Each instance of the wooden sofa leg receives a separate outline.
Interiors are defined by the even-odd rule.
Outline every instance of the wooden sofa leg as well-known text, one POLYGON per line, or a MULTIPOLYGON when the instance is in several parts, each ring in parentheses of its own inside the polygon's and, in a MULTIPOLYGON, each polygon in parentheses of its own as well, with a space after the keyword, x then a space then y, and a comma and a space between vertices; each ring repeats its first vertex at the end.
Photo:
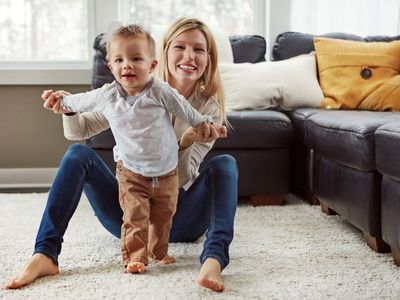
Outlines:
POLYGON ((284 201, 284 196, 282 195, 264 195, 260 196, 250 196, 250 201, 253 206, 257 206, 276 205, 283 205, 284 201))
POLYGON ((320 203, 319 199, 314 195, 312 193, 306 192, 305 195, 306 200, 312 205, 319 205, 320 203))
POLYGON ((320 202, 321 211, 326 214, 329 215, 336 215, 337 213, 332 209, 327 206, 329 205, 324 204, 326 203, 320 202))
POLYGON ((392 256, 394 260, 394 262, 399 268, 400 266, 400 252, 394 249, 392 249, 391 252, 392 256))
POLYGON ((381 238, 377 238, 365 233, 364 232, 364 236, 369 247, 378 253, 389 253, 391 250, 389 245, 384 242, 381 238))

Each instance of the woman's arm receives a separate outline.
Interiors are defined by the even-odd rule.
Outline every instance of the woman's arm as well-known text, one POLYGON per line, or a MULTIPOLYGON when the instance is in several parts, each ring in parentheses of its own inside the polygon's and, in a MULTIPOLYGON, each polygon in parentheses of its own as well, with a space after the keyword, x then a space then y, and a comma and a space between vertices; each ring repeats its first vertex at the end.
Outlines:
POLYGON ((199 167, 205 156, 211 149, 216 139, 220 137, 226 137, 226 127, 218 127, 214 125, 221 124, 220 108, 214 100, 208 100, 205 104, 198 107, 194 106, 200 113, 212 116, 216 124, 202 129, 207 129, 205 130, 196 131, 196 129, 183 124, 176 120, 175 130, 179 133, 181 131, 179 127, 185 126, 185 130, 181 133, 179 142, 180 148, 178 155, 179 160, 178 163, 179 186, 182 186, 192 180, 197 176, 199 167))
POLYGON ((110 126, 107 120, 101 112, 89 112, 87 113, 77 113, 73 115, 63 115, 63 120, 64 136, 69 140, 82 140, 87 139, 109 128, 110 126))
POLYGON ((61 99, 65 96, 71 95, 70 93, 62 90, 54 92, 51 90, 45 90, 42 95, 42 99, 46 102, 42 105, 47 109, 59 114, 63 112, 63 120, 64 136, 69 140, 84 140, 105 130, 110 127, 108 121, 101 112, 75 113, 69 112, 62 108, 61 103, 61 99))

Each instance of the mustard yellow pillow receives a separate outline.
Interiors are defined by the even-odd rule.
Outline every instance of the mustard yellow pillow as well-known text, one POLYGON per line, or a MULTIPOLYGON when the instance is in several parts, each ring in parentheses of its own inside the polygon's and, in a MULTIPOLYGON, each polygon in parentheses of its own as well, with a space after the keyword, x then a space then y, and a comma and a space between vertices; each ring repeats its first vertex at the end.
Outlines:
POLYGON ((320 106, 324 108, 341 109, 359 109, 383 111, 387 110, 394 111, 400 111, 400 41, 384 42, 361 42, 315 37, 314 42, 318 66, 319 80, 325 98, 320 106))

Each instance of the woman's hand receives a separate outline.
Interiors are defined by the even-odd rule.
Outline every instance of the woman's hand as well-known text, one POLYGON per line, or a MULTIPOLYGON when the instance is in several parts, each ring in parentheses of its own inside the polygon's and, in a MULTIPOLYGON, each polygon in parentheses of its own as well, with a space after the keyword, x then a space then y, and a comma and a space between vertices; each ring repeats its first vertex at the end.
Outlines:
POLYGON ((179 150, 183 150, 191 146, 194 142, 203 143, 208 143, 213 141, 219 138, 227 138, 227 131, 226 127, 215 123, 209 125, 204 122, 195 128, 193 127, 188 127, 181 137, 179 150))
POLYGON ((70 93, 63 90, 58 90, 60 91, 53 92, 53 90, 44 90, 42 94, 42 98, 45 102, 44 101, 43 107, 49 110, 51 110, 55 113, 60 114, 65 113, 69 113, 70 111, 63 109, 61 105, 61 100, 63 96, 70 95, 70 93))

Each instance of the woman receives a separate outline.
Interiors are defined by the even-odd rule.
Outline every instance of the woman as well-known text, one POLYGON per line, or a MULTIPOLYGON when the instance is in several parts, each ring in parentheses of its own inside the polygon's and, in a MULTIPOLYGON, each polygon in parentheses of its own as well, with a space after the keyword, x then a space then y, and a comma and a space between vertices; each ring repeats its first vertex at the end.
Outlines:
MULTIPOLYGON (((179 143, 179 161, 178 166, 180 188, 177 208, 170 235, 170 242, 188 242, 196 240, 206 232, 206 238, 200 258, 201 266, 197 281, 201 286, 216 291, 224 291, 221 272, 229 264, 229 246, 233 237, 233 225, 237 201, 237 166, 234 158, 228 155, 217 156, 208 162, 202 172, 198 174, 199 165, 217 138, 226 136, 226 129, 220 132, 212 125, 197 131, 179 120, 172 119, 173 124, 179 143)), ((95 152, 85 145, 75 144, 70 147, 62 160, 50 191, 47 203, 37 235, 34 253, 26 265, 15 278, 6 284, 6 288, 18 288, 32 282, 38 277, 59 274, 58 257, 61 251, 63 236, 79 202, 83 190, 102 225, 116 237, 120 237, 122 221, 122 213, 118 200, 118 183, 114 175, 95 152)), ((195 19, 184 18, 176 21, 165 35, 159 67, 159 75, 185 97, 200 113, 211 115, 216 123, 220 123, 225 120, 223 94, 218 69, 216 44, 211 32, 205 24, 195 19)), ((85 139, 109 128, 109 124, 101 113, 86 113, 63 115, 64 133, 68 139, 78 140, 85 139)), ((59 102, 55 103, 49 93, 43 93, 44 107, 53 107, 54 112, 59 112, 59 102)))

